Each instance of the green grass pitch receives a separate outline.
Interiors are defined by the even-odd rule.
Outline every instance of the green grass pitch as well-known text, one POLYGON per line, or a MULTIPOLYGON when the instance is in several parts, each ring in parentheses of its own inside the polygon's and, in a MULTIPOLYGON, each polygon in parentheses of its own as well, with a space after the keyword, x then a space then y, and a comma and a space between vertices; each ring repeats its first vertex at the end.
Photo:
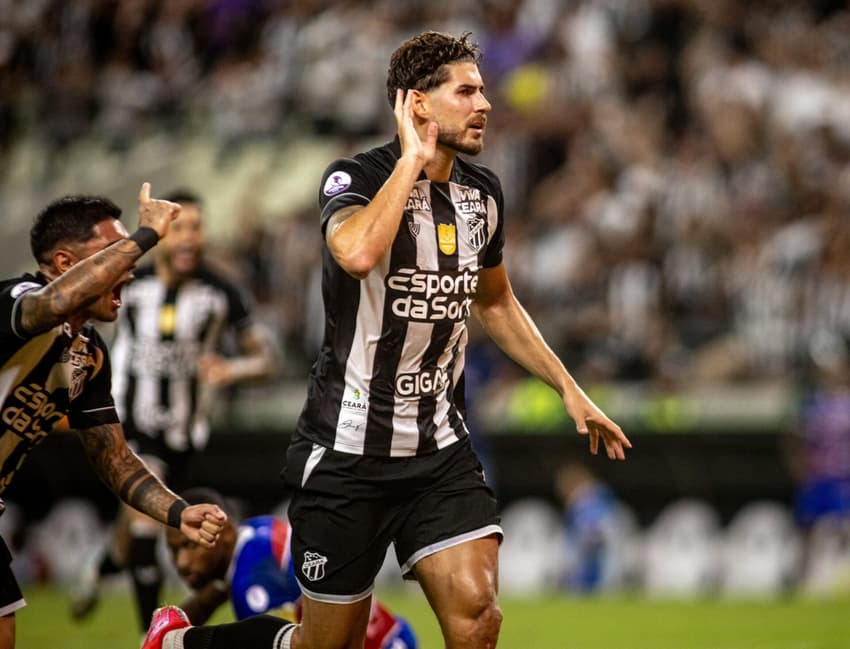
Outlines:
MULTIPOLYGON (((847 597, 825 601, 794 598, 768 602, 705 600, 690 602, 661 602, 629 597, 583 599, 553 596, 530 599, 503 598, 504 618, 499 649, 850 649, 850 601, 847 597)), ((133 649, 140 645, 140 637, 129 595, 122 591, 107 594, 91 618, 78 625, 70 621, 67 611, 67 595, 59 589, 30 586, 24 589, 29 605, 17 613, 18 649, 133 649)), ((413 589, 394 592, 381 592, 380 596, 392 609, 410 620, 419 637, 421 649, 440 649, 442 645, 437 625, 422 595, 413 589)), ((216 621, 232 620, 228 610, 217 615, 216 621)))

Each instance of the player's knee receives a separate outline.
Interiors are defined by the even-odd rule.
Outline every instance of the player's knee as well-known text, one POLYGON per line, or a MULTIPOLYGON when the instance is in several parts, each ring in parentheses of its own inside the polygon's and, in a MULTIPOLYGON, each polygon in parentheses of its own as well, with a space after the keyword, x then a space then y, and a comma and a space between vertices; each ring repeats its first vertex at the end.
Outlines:
POLYGON ((473 647, 477 649, 488 649, 495 648, 503 616, 500 608, 495 590, 490 584, 470 581, 463 584, 459 591, 461 605, 457 609, 460 614, 456 621, 453 635, 463 642, 458 647, 473 647))

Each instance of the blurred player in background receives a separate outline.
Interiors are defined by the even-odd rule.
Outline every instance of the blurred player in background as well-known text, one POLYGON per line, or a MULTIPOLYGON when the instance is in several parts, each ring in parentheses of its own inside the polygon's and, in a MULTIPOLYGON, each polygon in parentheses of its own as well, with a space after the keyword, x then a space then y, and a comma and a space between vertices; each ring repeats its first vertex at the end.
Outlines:
MULTIPOLYGON (((189 191, 173 192, 168 199, 181 203, 181 212, 156 250, 153 265, 141 268, 124 292, 124 304, 112 350, 114 361, 113 395, 130 443, 157 473, 179 488, 185 488, 189 461, 206 446, 209 435, 209 412, 217 389, 239 382, 269 378, 276 372, 277 356, 270 334, 252 318, 249 301, 242 290, 203 260, 205 238, 201 199, 189 191), (218 353, 225 330, 233 333, 241 355, 224 357, 218 353)), ((79 619, 91 613, 97 601, 99 577, 128 569, 132 577, 141 628, 146 629, 151 616, 158 605, 163 576, 155 554, 159 523, 123 507, 119 514, 114 542, 107 551, 97 554, 81 574, 79 587, 72 601, 72 615, 79 619)))
MULTIPOLYGON (((150 186, 145 182, 139 195, 139 227, 131 237, 119 219, 121 210, 109 200, 99 197, 71 196, 52 202, 36 217, 31 233, 31 248, 40 271, 0 282, 0 403, 3 425, 0 434, 0 495, 7 488, 28 454, 61 420, 77 431, 96 473, 127 505, 179 530, 195 542, 207 545, 214 543, 224 522, 224 513, 214 505, 188 506, 155 476, 126 443, 110 391, 111 373, 108 350, 90 320, 115 321, 122 302, 122 290, 132 277, 132 270, 140 256, 164 237, 180 209, 179 204, 149 198, 150 186)), ((15 611, 26 604, 10 567, 11 557, 5 543, 0 538, 0 649, 11 649, 15 643, 15 611)))
POLYGON ((810 384, 805 388, 794 434, 788 437, 785 451, 791 473, 797 484, 794 507, 796 519, 801 528, 808 531, 821 519, 828 517, 850 520, 850 341, 838 336, 831 346, 831 353, 817 362, 811 362, 810 384))
MULTIPOLYGON (((215 548, 209 549, 193 542, 187 542, 179 535, 166 530, 166 539, 175 565, 181 577, 194 592, 179 606, 193 625, 203 624, 223 604, 230 600, 237 619, 245 622, 187 629, 181 637, 184 648, 225 649, 250 646, 259 649, 276 649, 275 639, 299 616, 301 591, 297 581, 289 545, 291 529, 286 522, 273 516, 259 516, 237 523, 233 512, 220 494, 205 488, 193 488, 180 494, 189 502, 215 502, 230 516, 215 548)), ((364 649, 416 649, 416 639, 408 623, 390 612, 377 601, 373 601, 364 649)), ((153 627, 144 649, 160 649, 163 630, 153 627)), ((177 608, 168 607, 157 614, 180 625, 186 624, 177 608)))

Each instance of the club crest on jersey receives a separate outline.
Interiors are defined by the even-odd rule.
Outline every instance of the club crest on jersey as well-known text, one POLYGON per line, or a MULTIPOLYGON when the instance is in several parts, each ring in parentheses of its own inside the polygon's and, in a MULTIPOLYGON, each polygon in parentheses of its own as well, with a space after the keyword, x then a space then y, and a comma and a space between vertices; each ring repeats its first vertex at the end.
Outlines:
POLYGON ((405 216, 410 233, 415 238, 417 237, 420 231, 420 226, 415 220, 413 214, 406 212, 405 216))
POLYGON ((301 570, 305 577, 312 582, 320 580, 325 576, 325 566, 328 560, 327 557, 311 551, 305 551, 304 556, 304 561, 301 570))
POLYGON ((468 241, 471 248, 476 252, 480 251, 486 242, 485 219, 479 215, 470 215, 466 220, 468 228, 468 241))
POLYGON ((330 174, 325 183, 323 189, 323 193, 327 196, 333 196, 345 190, 351 186, 352 180, 350 175, 343 171, 338 171, 330 174))
POLYGON ((437 224, 438 244, 440 251, 447 255, 451 255, 455 253, 457 248, 456 239, 456 227, 452 224, 437 224))

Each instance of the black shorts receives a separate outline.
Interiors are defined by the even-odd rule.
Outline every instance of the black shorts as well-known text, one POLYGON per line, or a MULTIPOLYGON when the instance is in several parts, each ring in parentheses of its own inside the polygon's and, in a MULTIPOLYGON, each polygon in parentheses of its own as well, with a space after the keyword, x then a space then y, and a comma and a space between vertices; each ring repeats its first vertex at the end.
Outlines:
POLYGON ((284 479, 293 492, 289 513, 292 530, 291 550, 298 580, 304 593, 314 600, 332 603, 358 602, 372 592, 375 577, 383 564, 389 544, 394 542, 397 559, 406 578, 413 578, 413 567, 420 559, 455 545, 494 534, 501 539, 502 533, 495 496, 484 480, 482 468, 467 439, 425 456, 400 458, 370 457, 338 452, 297 437, 288 448, 284 479))
POLYGON ((12 570, 11 567, 12 556, 4 540, 0 536, 0 617, 8 615, 25 606, 26 602, 12 570))

